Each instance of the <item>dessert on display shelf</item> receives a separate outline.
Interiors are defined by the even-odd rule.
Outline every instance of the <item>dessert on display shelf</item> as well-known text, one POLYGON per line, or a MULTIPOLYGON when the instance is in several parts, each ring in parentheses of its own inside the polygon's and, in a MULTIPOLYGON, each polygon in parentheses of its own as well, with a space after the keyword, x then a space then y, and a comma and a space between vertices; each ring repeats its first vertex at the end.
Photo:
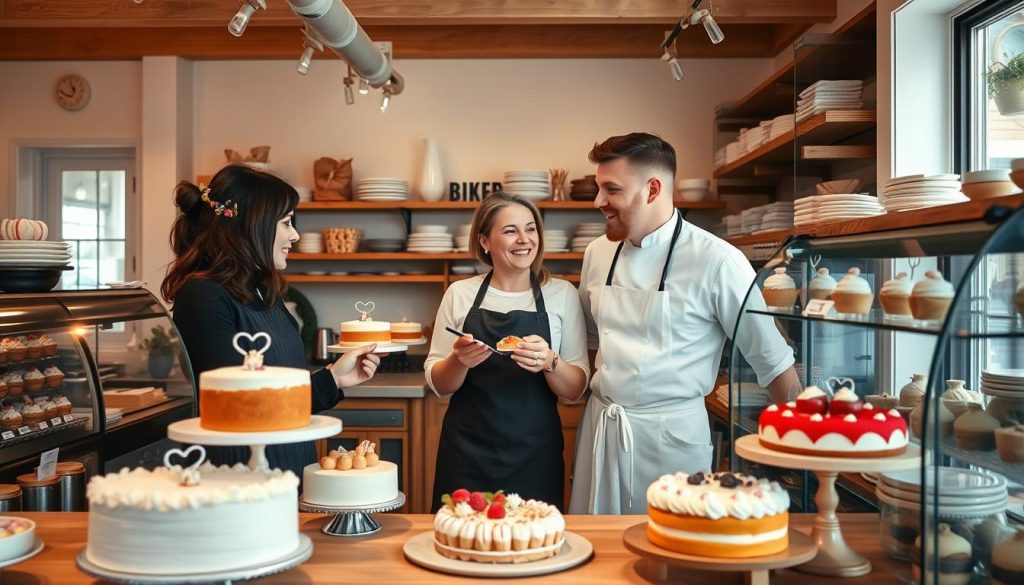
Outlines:
POLYGON ((836 288, 832 293, 832 299, 835 303, 835 308, 838 313, 858 315, 867 315, 870 311, 873 299, 873 295, 870 285, 867 280, 860 276, 861 270, 853 266, 839 282, 836 288))
POLYGON ((833 292, 837 286, 837 282, 829 273, 829 269, 825 267, 818 267, 815 276, 811 279, 808 285, 808 292, 810 299, 817 300, 827 300, 831 298, 833 292))
POLYGON ((910 303, 910 295, 915 285, 905 272, 900 272, 892 279, 885 282, 879 292, 879 301, 885 315, 894 318, 908 318, 912 315, 910 303))
POLYGON ((788 275, 786 267, 779 267, 774 269, 774 274, 770 276, 765 280, 762 291, 765 302, 768 307, 779 309, 789 309, 793 307, 798 295, 798 291, 795 281, 788 275))
POLYGON ((376 445, 365 439, 353 452, 332 451, 318 462, 309 465, 303 469, 303 501, 310 504, 332 507, 352 507, 369 506, 393 501, 399 496, 397 464, 381 460, 376 452, 376 445))

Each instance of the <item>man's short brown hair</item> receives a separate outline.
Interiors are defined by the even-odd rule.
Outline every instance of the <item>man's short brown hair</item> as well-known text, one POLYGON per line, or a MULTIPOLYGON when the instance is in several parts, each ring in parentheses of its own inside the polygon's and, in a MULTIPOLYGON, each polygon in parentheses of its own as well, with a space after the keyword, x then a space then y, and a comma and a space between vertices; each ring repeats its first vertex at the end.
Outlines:
POLYGON ((620 158, 626 158, 632 165, 653 167, 666 172, 674 176, 676 169, 676 156, 674 148, 668 143, 659 137, 648 133, 632 133, 624 135, 611 137, 603 142, 595 144, 589 154, 589 160, 596 164, 613 161, 620 158))

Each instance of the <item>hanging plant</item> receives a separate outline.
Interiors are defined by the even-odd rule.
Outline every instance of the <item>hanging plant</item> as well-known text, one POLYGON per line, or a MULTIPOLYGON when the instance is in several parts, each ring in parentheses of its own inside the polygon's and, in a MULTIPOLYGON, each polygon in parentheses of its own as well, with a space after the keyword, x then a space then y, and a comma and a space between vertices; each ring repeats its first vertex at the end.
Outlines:
POLYGON ((1024 52, 1008 58, 1006 63, 998 62, 993 64, 985 76, 989 96, 994 99, 1001 115, 1012 116, 1024 114, 1024 52))

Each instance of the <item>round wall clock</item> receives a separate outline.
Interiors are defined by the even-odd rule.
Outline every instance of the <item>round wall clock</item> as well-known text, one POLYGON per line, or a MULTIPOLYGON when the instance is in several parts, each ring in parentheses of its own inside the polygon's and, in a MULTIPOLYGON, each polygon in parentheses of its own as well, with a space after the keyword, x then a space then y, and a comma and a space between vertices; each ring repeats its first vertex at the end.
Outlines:
POLYGON ((81 109, 86 106, 89 101, 91 94, 91 88, 89 83, 84 77, 74 74, 68 74, 59 79, 56 86, 55 97, 58 104, 63 108, 70 111, 76 111, 81 109))

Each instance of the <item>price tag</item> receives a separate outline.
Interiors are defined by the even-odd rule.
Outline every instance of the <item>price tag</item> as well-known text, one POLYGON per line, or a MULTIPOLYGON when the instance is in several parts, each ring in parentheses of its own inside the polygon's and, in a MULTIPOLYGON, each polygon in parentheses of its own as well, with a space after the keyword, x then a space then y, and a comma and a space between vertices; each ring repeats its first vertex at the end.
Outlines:
POLYGON ((820 317, 824 318, 834 314, 834 301, 830 300, 813 299, 808 302, 803 312, 804 316, 820 317))
POLYGON ((56 473, 56 468, 58 457, 59 447, 42 453, 40 457, 40 463, 37 472, 37 480, 41 480, 53 477, 56 473))
POLYGON ((75 418, 71 415, 64 415, 62 420, 66 423, 71 423, 74 419, 75 418))
POLYGON ((19 435, 23 435, 27 434, 31 432, 31 429, 27 426, 23 426, 18 428, 18 433, 19 435))
POLYGON ((61 418, 59 417, 55 417, 50 419, 50 424, 54 426, 57 426, 62 424, 63 422, 61 418))
POLYGON ((15 436, 14 432, 10 431, 4 431, 0 436, 4 440, 9 440, 15 438, 15 436))
POLYGON ((39 423, 39 429, 41 430, 45 430, 49 428, 47 422, 43 421, 39 423))

